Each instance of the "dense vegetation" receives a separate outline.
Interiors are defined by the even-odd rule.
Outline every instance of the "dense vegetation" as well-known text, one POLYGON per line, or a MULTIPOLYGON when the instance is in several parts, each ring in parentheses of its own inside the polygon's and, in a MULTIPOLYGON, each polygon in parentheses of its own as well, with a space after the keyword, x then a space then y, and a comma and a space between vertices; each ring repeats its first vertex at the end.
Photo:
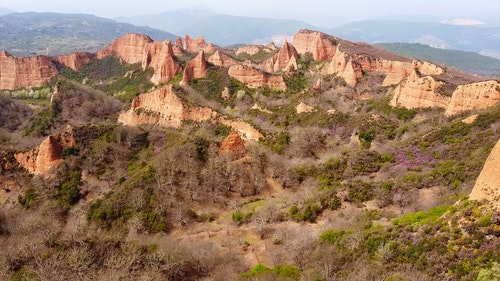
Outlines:
POLYGON ((67 69, 46 88, 5 91, 0 98, 0 108, 16 107, 0 119, 5 137, 0 138, 0 177, 9 191, 18 194, 15 199, 2 203, 0 210, 0 243, 4 246, 0 261, 0 280, 394 280, 486 280, 500 270, 500 213, 483 204, 466 199, 491 149, 500 137, 500 106, 476 112, 479 118, 470 124, 462 123, 463 116, 447 118, 437 109, 410 110, 390 107, 388 97, 393 89, 370 87, 378 77, 364 77, 358 89, 349 88, 336 76, 321 77, 324 91, 316 93, 311 86, 318 77, 315 63, 303 56, 300 70, 285 77, 290 90, 251 89, 231 78, 221 68, 211 67, 205 79, 195 79, 187 86, 174 85, 174 91, 187 103, 213 107, 230 118, 242 118, 262 132, 266 138, 259 142, 246 142, 247 156, 235 160, 231 152, 220 152, 219 145, 231 131, 227 126, 210 122, 202 123, 186 122, 178 129, 153 126, 129 127, 116 124, 117 114, 134 96, 151 88, 149 70, 144 72, 136 65, 124 65, 112 58, 93 61, 77 73, 67 69), (13 152, 33 146, 43 136, 61 132, 68 123, 73 126, 78 146, 63 151, 64 160, 51 177, 33 176, 14 165, 13 152), (301 101, 315 108, 311 112, 297 113, 296 107, 301 101), (232 97, 224 100, 220 94, 226 86, 232 97), (369 101, 358 97, 365 93, 373 94, 369 101))

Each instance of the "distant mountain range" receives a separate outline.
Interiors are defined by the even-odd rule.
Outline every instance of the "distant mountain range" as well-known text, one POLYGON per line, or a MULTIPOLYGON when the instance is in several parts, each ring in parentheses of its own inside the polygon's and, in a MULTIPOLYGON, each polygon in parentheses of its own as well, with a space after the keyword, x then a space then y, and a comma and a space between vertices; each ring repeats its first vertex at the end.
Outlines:
POLYGON ((301 29, 310 29, 321 30, 303 21, 249 17, 215 14, 207 11, 187 9, 182 10, 170 11, 158 14, 133 17, 129 18, 118 18, 115 20, 142 26, 149 26, 181 35, 189 34, 192 37, 203 36, 208 42, 212 42, 218 45, 225 46, 240 44, 248 44, 255 43, 266 44, 272 41, 276 41, 283 40, 286 36, 290 37, 301 29))
POLYGON ((426 22, 377 21, 362 21, 351 23, 338 28, 328 30, 328 32, 347 40, 364 42, 369 43, 391 43, 395 42, 410 43, 419 43, 428 45, 436 48, 478 52, 489 50, 496 50, 500 55, 500 27, 490 28, 472 26, 454 25, 440 23, 426 22))
POLYGON ((125 22, 145 26, 149 26, 182 35, 187 34, 191 36, 204 36, 207 41, 224 46, 237 44, 260 43, 267 43, 277 37, 281 38, 292 35, 300 29, 310 29, 322 31, 350 41, 372 43, 391 43, 396 42, 425 44, 437 48, 477 52, 500 59, 500 28, 455 25, 433 22, 419 22, 413 21, 409 22, 388 20, 374 20, 354 22, 335 28, 327 28, 315 27, 302 21, 244 17, 215 14, 207 11, 199 10, 184 9, 157 14, 126 18, 118 18, 117 21, 125 22))
POLYGON ((0 50, 5 50, 14 55, 30 55, 39 54, 52 55, 65 54, 77 51, 81 51, 94 52, 113 42, 116 38, 128 33, 135 33, 146 34, 156 40, 162 41, 167 39, 175 40, 176 36, 170 33, 161 30, 148 27, 140 27, 125 23, 119 23, 113 20, 84 14, 36 13, 32 12, 26 13, 13 13, 0 16, 0 50))
POLYGON ((452 25, 428 22, 406 22, 382 20, 353 22, 338 28, 328 29, 316 27, 302 21, 245 17, 217 14, 202 10, 186 9, 128 18, 118 18, 114 20, 82 14, 34 13, 13 13, 9 10, 0 9, 0 13, 11 13, 0 17, 0 50, 6 50, 15 55, 31 55, 38 54, 55 55, 81 51, 94 52, 109 44, 116 38, 128 33, 137 33, 146 34, 158 41, 168 39, 173 41, 178 36, 189 35, 193 37, 203 36, 207 41, 222 46, 229 46, 239 44, 266 44, 270 42, 281 43, 283 39, 292 40, 292 35, 301 29, 310 29, 322 31, 350 41, 372 43, 387 43, 379 46, 401 55, 445 64, 482 75, 500 75, 499 60, 494 60, 489 57, 500 58, 500 28, 488 28, 452 25), (481 56, 476 53, 486 54, 490 57, 481 56))

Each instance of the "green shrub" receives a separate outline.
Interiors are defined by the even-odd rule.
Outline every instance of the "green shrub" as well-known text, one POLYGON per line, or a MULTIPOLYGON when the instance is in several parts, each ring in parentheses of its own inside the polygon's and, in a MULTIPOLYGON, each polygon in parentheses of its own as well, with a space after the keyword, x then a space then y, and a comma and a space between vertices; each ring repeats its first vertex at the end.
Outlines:
POLYGON ((492 223, 492 219, 491 215, 486 215, 478 219, 478 225, 482 227, 486 227, 491 225, 492 223))
POLYGON ((30 208, 32 204, 36 202, 38 198, 38 195, 36 191, 32 188, 27 188, 23 193, 25 194, 23 195, 19 195, 18 197, 18 201, 25 209, 29 209, 30 208))
POLYGON ((334 231, 336 230, 331 229, 324 232, 320 235, 320 239, 322 242, 334 245, 341 245, 343 242, 343 240, 348 233, 344 230, 334 231))
POLYGON ((420 223, 428 223, 432 222, 436 220, 451 208, 448 206, 441 206, 439 207, 435 207, 430 209, 426 211, 422 211, 409 214, 403 216, 393 220, 393 224, 399 226, 405 226, 420 223))
POLYGON ((81 173, 78 171, 74 171, 69 174, 67 180, 63 183, 57 186, 56 187, 56 197, 59 203, 63 206, 68 208, 77 203, 80 198, 79 187, 81 180, 81 173))

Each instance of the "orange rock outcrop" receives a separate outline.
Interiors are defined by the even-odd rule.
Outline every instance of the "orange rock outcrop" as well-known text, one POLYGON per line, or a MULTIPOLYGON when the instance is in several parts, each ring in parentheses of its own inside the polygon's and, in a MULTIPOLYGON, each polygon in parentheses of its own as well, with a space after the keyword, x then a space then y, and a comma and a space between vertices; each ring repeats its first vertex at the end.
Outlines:
POLYGON ((230 66, 238 64, 238 61, 225 53, 221 51, 217 50, 215 53, 208 58, 208 62, 209 62, 214 65, 219 66, 226 68, 229 68, 230 66))
POLYGON ((268 59, 263 62, 263 69, 269 72, 273 72, 286 71, 286 72, 293 71, 298 69, 297 64, 297 60, 300 56, 294 46, 289 43, 285 41, 278 53, 268 59))
POLYGON ((151 124, 179 128, 184 120, 190 120, 199 122, 209 120, 215 117, 218 113, 207 107, 196 107, 187 105, 172 91, 172 85, 168 85, 153 91, 142 94, 133 99, 131 107, 129 110, 119 115, 118 122, 128 125, 136 126, 146 124, 151 124))
POLYGON ((185 50, 192 53, 197 53, 205 48, 207 45, 204 38, 202 37, 201 36, 195 39, 190 38, 188 35, 185 35, 184 40, 184 50, 185 50))
POLYGON ((490 202, 495 208, 500 210, 500 174, 499 170, 500 166, 500 142, 499 140, 490 153, 487 159, 479 176, 476 181, 475 185, 469 197, 472 200, 486 200, 490 202))
POLYGON ((390 103, 393 106, 400 106, 412 109, 415 108, 438 107, 447 108, 450 101, 449 97, 442 96, 439 92, 439 88, 444 85, 444 82, 438 81, 431 76, 425 76, 421 77, 416 71, 413 71, 406 80, 403 81, 395 88, 393 97, 390 103))
POLYGON ((493 106, 499 102, 500 102, 500 82, 492 80, 490 81, 479 82, 463 85, 459 85, 453 93, 449 104, 445 112, 445 115, 450 116, 457 114, 464 111, 471 110, 481 109, 493 106))
POLYGON ((251 88, 255 88, 262 87, 266 86, 273 89, 286 90, 287 87, 284 80, 283 76, 279 75, 274 75, 257 70, 257 69, 241 65, 234 65, 229 67, 228 74, 232 77, 245 84, 251 88))
POLYGON ((29 151, 15 154, 14 156, 16 160, 20 165, 31 173, 36 174, 46 174, 59 165, 63 161, 62 154, 64 148, 73 147, 76 145, 76 140, 74 136, 72 128, 68 127, 66 131, 57 136, 49 136, 37 147, 29 151))
POLYGON ((17 57, 10 55, 7 51, 2 51, 0 54, 0 89, 14 90, 15 89, 30 87, 39 87, 45 84, 54 76, 58 74, 56 66, 49 57, 44 56, 24 57, 17 57))
POLYGON ((181 84, 187 85, 191 79, 196 78, 201 78, 205 77, 206 72, 208 65, 207 67, 207 62, 205 56, 205 52, 202 50, 194 59, 189 62, 188 63, 185 68, 183 74, 183 80, 182 78, 181 84))
POLYGON ((335 54, 332 58, 330 62, 325 65, 321 71, 325 74, 335 74, 345 80, 346 84, 352 87, 356 87, 358 79, 363 77, 361 65, 353 61, 353 59, 348 55, 340 50, 340 46, 339 45, 335 54))
POLYGON ((236 160, 241 158, 245 156, 246 152, 246 148, 245 148, 243 139, 240 137, 239 133, 235 130, 233 130, 222 142, 220 146, 221 151, 223 152, 227 152, 231 153, 232 159, 232 160, 236 160))
POLYGON ((66 54, 68 55, 57 56, 56 55, 55 60, 64 65, 76 71, 80 70, 82 66, 83 66, 88 63, 93 59, 97 56, 97 55, 86 52, 75 52, 77 53, 66 54))
POLYGON ((293 44, 300 55, 310 52, 313 56, 314 60, 319 61, 323 61, 329 59, 335 55, 337 48, 337 42, 335 42, 325 34, 320 32, 307 30, 301 30, 294 35, 293 44))
POLYGON ((98 52, 97 57, 99 58, 103 58, 107 56, 114 55, 126 62, 130 64, 141 63, 143 69, 152 68, 154 72, 150 82, 157 84, 165 83, 172 79, 174 76, 182 71, 181 66, 174 59, 173 47, 169 41, 163 42, 156 42, 149 37, 149 36, 137 34, 127 34, 117 39, 109 46, 98 52))

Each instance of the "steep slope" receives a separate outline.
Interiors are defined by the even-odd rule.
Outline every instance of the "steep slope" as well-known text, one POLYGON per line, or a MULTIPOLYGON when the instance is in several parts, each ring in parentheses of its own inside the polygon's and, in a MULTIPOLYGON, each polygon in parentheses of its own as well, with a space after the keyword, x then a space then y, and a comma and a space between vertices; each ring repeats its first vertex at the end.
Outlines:
POLYGON ((56 66, 50 58, 45 56, 25 57, 15 57, 3 50, 0 54, 0 89, 12 89, 10 90, 21 88, 28 86, 37 87, 44 85, 46 83, 54 76, 58 73, 56 66))
POLYGON ((500 209, 500 175, 499 171, 500 163, 500 142, 499 140, 492 150, 487 159, 472 191, 469 196, 470 199, 475 200, 483 200, 485 199, 491 203, 495 208, 500 209))
POLYGON ((203 107, 196 107, 187 105, 174 93, 171 84, 150 92, 142 94, 135 98, 132 102, 131 108, 127 111, 120 114, 118 121, 126 125, 132 125, 134 126, 143 124, 162 125, 160 126, 179 128, 185 120, 195 121, 199 122, 209 120, 216 116, 216 112, 209 108, 203 107))

